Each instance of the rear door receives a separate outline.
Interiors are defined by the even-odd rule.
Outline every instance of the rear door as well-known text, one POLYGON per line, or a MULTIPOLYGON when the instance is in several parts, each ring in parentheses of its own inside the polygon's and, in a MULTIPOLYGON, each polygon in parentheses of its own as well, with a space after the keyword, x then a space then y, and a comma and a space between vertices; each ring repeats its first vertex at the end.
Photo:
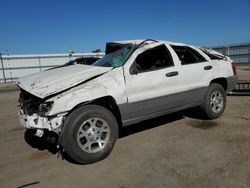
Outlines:
POLYGON ((206 93, 207 88, 212 78, 213 66, 211 62, 200 54, 198 50, 193 47, 187 46, 179 46, 171 45, 172 49, 174 50, 178 57, 181 64, 181 67, 179 71, 179 78, 181 81, 182 89, 186 94, 183 99, 183 103, 187 104, 191 104, 193 103, 194 105, 202 102, 206 93))

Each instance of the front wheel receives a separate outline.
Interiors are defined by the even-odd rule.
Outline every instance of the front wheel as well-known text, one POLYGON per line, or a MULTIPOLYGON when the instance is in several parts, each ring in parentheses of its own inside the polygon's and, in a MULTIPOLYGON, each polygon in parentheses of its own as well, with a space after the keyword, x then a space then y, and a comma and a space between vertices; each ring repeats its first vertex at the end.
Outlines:
POLYGON ((207 119, 215 119, 221 116, 223 113, 225 109, 226 105, 226 96, 224 88, 219 84, 215 83, 211 83, 209 87, 204 101, 201 107, 207 119))
POLYGON ((93 105, 87 105, 79 108, 72 112, 67 118, 64 126, 62 130, 61 138, 61 142, 67 154, 73 159, 79 163, 86 164, 95 162, 103 159, 109 155, 118 137, 118 125, 116 119, 112 113, 107 109, 101 106, 93 105))

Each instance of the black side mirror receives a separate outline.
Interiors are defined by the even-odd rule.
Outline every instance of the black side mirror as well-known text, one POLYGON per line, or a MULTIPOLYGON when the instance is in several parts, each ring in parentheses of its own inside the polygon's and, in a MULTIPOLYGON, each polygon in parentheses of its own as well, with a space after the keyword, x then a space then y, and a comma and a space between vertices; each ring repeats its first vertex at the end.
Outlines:
POLYGON ((137 64, 135 61, 130 68, 129 72, 130 72, 131 75, 137 75, 139 71, 137 68, 137 64))

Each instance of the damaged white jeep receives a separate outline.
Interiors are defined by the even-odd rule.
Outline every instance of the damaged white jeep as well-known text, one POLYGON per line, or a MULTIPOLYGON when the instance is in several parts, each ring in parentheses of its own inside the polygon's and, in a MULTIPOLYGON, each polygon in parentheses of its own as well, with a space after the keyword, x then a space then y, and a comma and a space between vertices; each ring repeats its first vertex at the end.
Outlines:
POLYGON ((19 117, 21 123, 25 128, 35 130, 37 136, 42 136, 45 131, 52 131, 59 135, 60 144, 69 156, 79 163, 91 163, 102 159, 109 155, 118 137, 119 128, 140 122, 155 117, 193 107, 199 106, 208 119, 218 118, 224 111, 226 104, 226 93, 233 89, 237 81, 235 67, 230 58, 211 50, 178 43, 152 40, 146 40, 124 41, 107 43, 105 56, 91 65, 83 65, 79 64, 50 70, 24 77, 17 80, 17 84, 21 91, 19 102, 20 106, 19 117))

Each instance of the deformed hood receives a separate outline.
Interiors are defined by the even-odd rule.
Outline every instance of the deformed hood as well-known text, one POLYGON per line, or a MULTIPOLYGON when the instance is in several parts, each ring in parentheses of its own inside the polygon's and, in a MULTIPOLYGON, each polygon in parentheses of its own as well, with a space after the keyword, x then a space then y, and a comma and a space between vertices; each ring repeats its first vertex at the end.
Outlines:
POLYGON ((76 64, 78 65, 75 65, 49 70, 23 77, 18 79, 17 81, 17 85, 24 90, 40 98, 44 98, 67 89, 75 86, 89 79, 107 72, 113 68, 111 67, 104 67, 84 65, 76 64))

